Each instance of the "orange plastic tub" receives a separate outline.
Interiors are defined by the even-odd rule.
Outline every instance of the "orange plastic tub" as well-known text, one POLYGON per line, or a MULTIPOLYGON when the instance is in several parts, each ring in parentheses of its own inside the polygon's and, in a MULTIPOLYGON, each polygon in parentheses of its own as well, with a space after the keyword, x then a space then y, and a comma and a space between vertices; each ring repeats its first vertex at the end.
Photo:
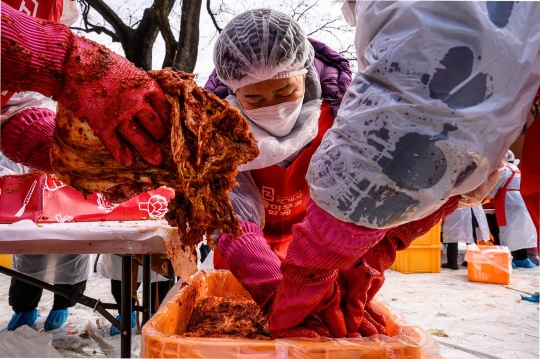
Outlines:
POLYGON ((468 279, 471 281, 500 284, 509 284, 512 269, 511 262, 512 256, 507 246, 483 246, 469 245, 466 250, 465 259, 468 263, 468 279))
POLYGON ((249 294, 232 275, 229 271, 218 271, 213 270, 198 272, 186 283, 176 285, 169 293, 165 302, 143 328, 140 356, 146 358, 246 358, 319 359, 368 359, 377 358, 408 359, 441 358, 438 343, 428 334, 419 328, 408 324, 383 304, 378 302, 376 306, 387 317, 387 330, 390 336, 377 335, 369 338, 347 339, 326 339, 312 340, 303 338, 284 340, 249 340, 214 338, 185 338, 181 336, 185 331, 194 308, 204 296, 219 296, 231 299, 243 299, 250 298, 249 294))

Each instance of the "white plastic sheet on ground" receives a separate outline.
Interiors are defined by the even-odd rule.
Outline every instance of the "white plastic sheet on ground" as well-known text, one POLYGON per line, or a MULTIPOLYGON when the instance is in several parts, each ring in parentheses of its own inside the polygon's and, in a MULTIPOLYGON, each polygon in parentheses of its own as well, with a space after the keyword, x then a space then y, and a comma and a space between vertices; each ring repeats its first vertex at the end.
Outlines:
POLYGON ((62 356, 52 345, 52 334, 41 334, 35 330, 26 325, 16 329, 15 331, 9 331, 0 335, 0 357, 5 358, 62 358, 62 356))
POLYGON ((540 84, 540 3, 528 2, 360 2, 356 2, 356 48, 360 70, 355 76, 345 96, 333 126, 326 134, 311 162, 307 175, 312 197, 318 205, 338 219, 371 228, 387 228, 425 217, 441 206, 450 196, 468 192, 478 187, 496 167, 511 144, 520 133, 535 92, 540 84))

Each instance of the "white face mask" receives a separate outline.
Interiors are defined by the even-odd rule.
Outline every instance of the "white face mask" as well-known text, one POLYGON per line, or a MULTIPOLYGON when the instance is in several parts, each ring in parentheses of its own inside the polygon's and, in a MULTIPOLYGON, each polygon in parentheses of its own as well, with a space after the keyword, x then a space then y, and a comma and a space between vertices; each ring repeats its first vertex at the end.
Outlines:
POLYGON ((243 109, 246 115, 257 125, 275 137, 282 137, 290 133, 298 118, 302 107, 303 97, 295 101, 281 103, 277 105, 264 107, 252 110, 243 109))

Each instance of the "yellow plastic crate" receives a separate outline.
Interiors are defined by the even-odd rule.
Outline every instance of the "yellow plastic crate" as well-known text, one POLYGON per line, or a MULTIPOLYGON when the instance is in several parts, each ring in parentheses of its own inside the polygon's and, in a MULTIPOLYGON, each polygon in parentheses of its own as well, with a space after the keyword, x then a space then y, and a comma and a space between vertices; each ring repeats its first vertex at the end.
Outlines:
POLYGON ((409 248, 413 247, 420 247, 428 245, 435 245, 440 243, 441 234, 441 222, 440 222, 435 225, 435 226, 431 228, 431 230, 424 235, 414 240, 411 244, 409 248))
POLYGON ((1 254, 0 257, 0 266, 6 267, 10 269, 11 269, 12 263, 12 255, 10 254, 1 254))
POLYGON ((428 245, 420 246, 422 245, 411 246, 407 249, 396 253, 396 260, 390 269, 406 274, 415 273, 441 273, 441 250, 442 246, 440 242, 438 244, 428 245))

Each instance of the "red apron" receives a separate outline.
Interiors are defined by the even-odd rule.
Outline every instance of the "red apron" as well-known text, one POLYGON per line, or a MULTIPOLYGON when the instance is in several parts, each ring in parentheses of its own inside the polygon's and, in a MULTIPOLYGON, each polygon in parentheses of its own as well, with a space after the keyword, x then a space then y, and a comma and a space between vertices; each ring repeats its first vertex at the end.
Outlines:
MULTIPOLYGON (((47 20, 59 23, 63 10, 63 0, 39 0, 35 1, 23 0, 1 0, 15 9, 33 17, 47 20)), ((14 93, 15 92, 1 91, 0 108, 4 107, 4 106, 14 93)))
MULTIPOLYGON (((286 255, 288 247, 293 238, 291 230, 293 225, 300 222, 304 219, 307 200, 309 196, 309 187, 305 177, 312 156, 320 144, 324 135, 331 127, 334 119, 331 113, 330 106, 327 102, 323 102, 319 119, 318 134, 307 149, 301 152, 291 165, 286 168, 281 168, 277 164, 264 168, 251 171, 252 176, 261 193, 265 210, 265 220, 264 235, 272 250, 283 261, 286 255)), ((218 250, 214 251, 214 269, 228 269, 218 250)))
MULTIPOLYGON (((537 231, 537 248, 540 248, 539 228, 540 226, 540 116, 537 116, 531 125, 527 130, 525 136, 525 141, 523 147, 523 153, 520 165, 522 173, 522 179, 520 191, 537 231)), ((538 94, 540 97, 540 88, 538 94)))
POLYGON ((519 189, 509 189, 507 188, 516 174, 520 174, 520 171, 516 171, 511 166, 506 166, 512 171, 512 175, 508 179, 502 188, 501 187, 494 197, 495 213, 496 217, 498 226, 506 226, 506 219, 505 204, 506 196, 507 192, 512 191, 519 191, 519 189))

